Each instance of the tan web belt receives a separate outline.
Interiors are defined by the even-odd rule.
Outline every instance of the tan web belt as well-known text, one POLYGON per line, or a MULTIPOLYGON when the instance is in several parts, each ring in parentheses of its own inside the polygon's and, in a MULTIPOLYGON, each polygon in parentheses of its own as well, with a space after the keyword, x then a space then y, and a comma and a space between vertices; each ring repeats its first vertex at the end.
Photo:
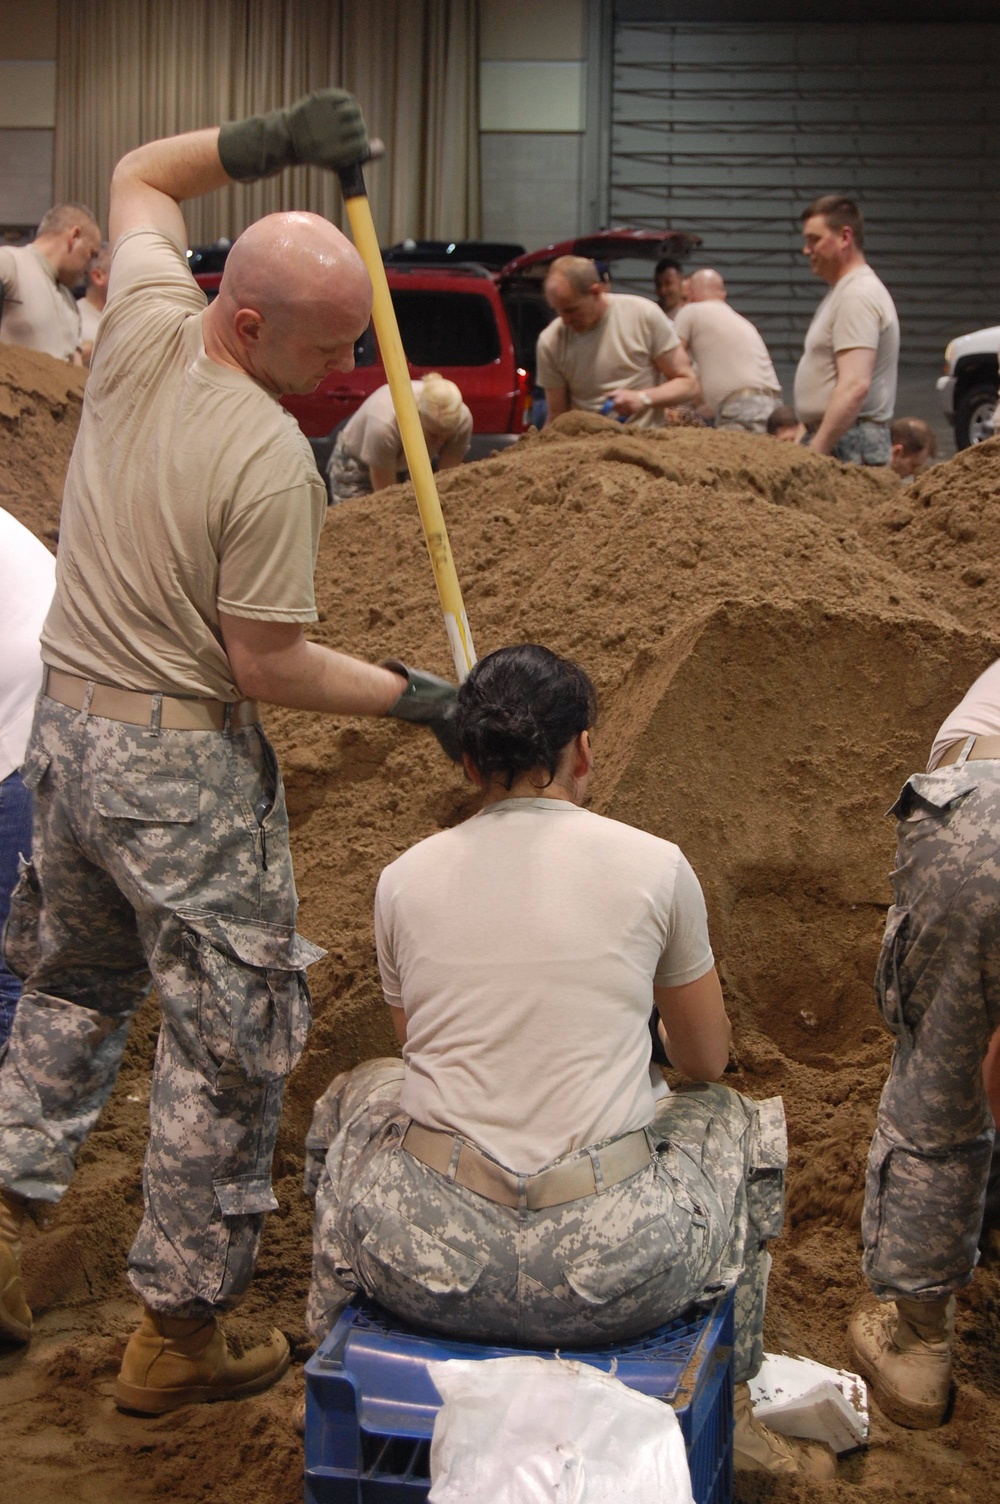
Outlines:
MULTIPOLYGON (((986 736, 977 736, 968 755, 967 761, 991 760, 1000 759, 1000 735, 986 736)), ((937 764, 937 768, 953 764, 957 761, 968 738, 962 738, 949 745, 937 764)))
POLYGON ((137 692, 94 682, 47 666, 43 682, 43 694, 56 702, 89 715, 156 729, 205 730, 245 727, 260 721, 259 708, 255 700, 224 702, 216 700, 175 697, 157 692, 137 692))
POLYGON ((458 1184, 499 1205, 536 1211, 593 1195, 620 1182, 647 1166, 651 1158, 650 1144, 643 1129, 631 1132, 596 1150, 583 1150, 577 1157, 534 1174, 518 1176, 454 1135, 411 1122, 402 1140, 403 1147, 418 1160, 458 1184))

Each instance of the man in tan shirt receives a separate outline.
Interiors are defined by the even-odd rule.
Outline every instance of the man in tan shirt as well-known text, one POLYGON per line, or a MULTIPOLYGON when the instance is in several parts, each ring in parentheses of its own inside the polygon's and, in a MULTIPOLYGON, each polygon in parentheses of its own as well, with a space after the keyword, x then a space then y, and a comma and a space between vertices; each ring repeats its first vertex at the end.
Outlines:
POLYGON ((82 205, 70 203, 51 208, 41 220, 36 237, 27 247, 0 247, 0 282, 2 286, 2 314, 0 318, 0 342, 22 345, 82 365, 80 317, 73 289, 81 284, 101 245, 101 233, 92 213, 82 205))
POLYGON ((574 407, 601 413, 609 405, 614 415, 642 427, 663 425, 665 409, 697 401, 700 389, 685 352, 671 322, 651 300, 626 294, 611 294, 599 277, 593 260, 567 255, 554 260, 545 283, 545 297, 557 316, 542 332, 537 343, 537 379, 545 391, 549 422, 574 407))
POLYGON ((674 325, 697 369, 706 404, 715 412, 715 426, 764 434, 770 413, 780 396, 780 385, 765 343, 755 326, 728 305, 726 285, 718 272, 707 268, 694 272, 688 280, 688 302, 675 313, 674 325))
POLYGON ((890 425, 894 411, 900 338, 898 319, 891 295, 864 258, 864 221, 855 201, 834 194, 816 200, 802 212, 803 249, 812 270, 830 289, 817 308, 807 332, 795 379, 794 403, 798 417, 806 425, 808 446, 818 452, 829 454, 845 462, 889 465, 891 453, 890 425))
POLYGON ((262 1390, 285 1371, 290 1351, 279 1331, 234 1352, 217 1320, 249 1285, 265 1213, 276 1208, 270 1169, 285 1080, 305 1045, 310 1015, 306 967, 324 953, 298 933, 284 794, 274 753, 261 728, 257 700, 329 713, 422 719, 446 739, 454 689, 397 663, 377 668, 308 640, 304 626, 317 619, 312 577, 327 498, 305 437, 277 400, 283 392, 309 392, 332 370, 348 371, 371 310, 371 284, 355 248, 322 217, 295 213, 267 215, 235 241, 216 300, 209 306, 188 270, 181 201, 300 162, 335 168, 363 160, 368 146, 356 100, 328 89, 280 112, 141 146, 120 161, 111 184, 111 286, 65 487, 54 601, 42 631, 43 685, 22 774, 36 801, 35 854, 12 897, 5 956, 26 983, 0 1079, 0 1339, 27 1343, 33 1322, 20 1279, 21 1231, 29 1202, 57 1203, 71 1180, 77 1153, 112 1089, 132 1016, 155 983, 163 1016, 151 1090, 143 1220, 129 1256, 129 1279, 146 1310, 126 1349, 116 1391, 121 1406, 149 1413, 262 1390))
POLYGON ((78 302, 81 327, 81 352, 84 363, 89 366, 99 324, 107 301, 111 259, 111 245, 104 241, 87 274, 87 286, 83 297, 78 302))

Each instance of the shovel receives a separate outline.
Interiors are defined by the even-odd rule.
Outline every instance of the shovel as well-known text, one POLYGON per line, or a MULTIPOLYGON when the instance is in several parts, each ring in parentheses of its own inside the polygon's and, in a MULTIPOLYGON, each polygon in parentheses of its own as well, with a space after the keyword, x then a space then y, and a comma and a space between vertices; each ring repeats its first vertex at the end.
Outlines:
MULTIPOLYGON (((477 660, 432 467, 419 415, 367 195, 361 163, 337 171, 356 248, 363 259, 374 288, 373 319, 427 545, 458 681, 462 683, 477 660)), ((382 155, 381 143, 373 143, 372 156, 382 155)))

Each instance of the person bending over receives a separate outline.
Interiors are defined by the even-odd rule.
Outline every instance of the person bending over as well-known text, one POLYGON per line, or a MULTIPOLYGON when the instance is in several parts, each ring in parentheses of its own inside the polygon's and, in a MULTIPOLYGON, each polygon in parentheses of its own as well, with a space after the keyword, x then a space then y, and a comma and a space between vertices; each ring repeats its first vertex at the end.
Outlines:
MULTIPOLYGON (((387 384, 371 394, 339 432, 327 467, 332 502, 336 503, 380 490, 396 482, 407 469, 400 428, 387 384)), ((473 426, 472 416, 457 385, 433 371, 411 384, 430 458, 437 459, 439 470, 459 466, 470 448, 473 426)))
POLYGON ((345 1302, 360 1289, 406 1320, 437 1332, 502 1343, 586 1347, 634 1338, 726 1288, 736 1287, 737 1463, 755 1471, 831 1476, 830 1452, 787 1442, 754 1422, 746 1382, 760 1365, 768 1240, 781 1230, 787 1145, 781 1098, 756 1103, 713 1081, 727 1066, 731 1031, 710 946, 704 900, 696 876, 676 845, 582 808, 593 766, 594 687, 582 668, 537 645, 495 651, 476 666, 460 691, 458 727, 467 774, 485 796, 479 814, 414 846, 382 872, 375 897, 375 929, 382 984, 404 1058, 372 1060, 336 1077, 316 1107, 308 1142, 306 1190, 315 1195, 314 1256, 307 1320, 321 1338, 345 1302), (651 1074, 648 1016, 655 998, 671 1060, 694 1084, 672 1094, 651 1074))

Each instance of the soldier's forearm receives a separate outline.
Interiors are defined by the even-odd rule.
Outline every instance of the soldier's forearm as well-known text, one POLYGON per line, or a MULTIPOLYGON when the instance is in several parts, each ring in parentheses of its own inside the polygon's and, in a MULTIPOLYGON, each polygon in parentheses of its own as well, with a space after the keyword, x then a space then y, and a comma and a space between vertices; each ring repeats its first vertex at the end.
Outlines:
POLYGON ((177 202, 199 197, 226 185, 230 180, 221 163, 218 148, 219 127, 213 127, 151 142, 137 148, 120 160, 112 180, 112 192, 147 188, 163 194, 177 202))

